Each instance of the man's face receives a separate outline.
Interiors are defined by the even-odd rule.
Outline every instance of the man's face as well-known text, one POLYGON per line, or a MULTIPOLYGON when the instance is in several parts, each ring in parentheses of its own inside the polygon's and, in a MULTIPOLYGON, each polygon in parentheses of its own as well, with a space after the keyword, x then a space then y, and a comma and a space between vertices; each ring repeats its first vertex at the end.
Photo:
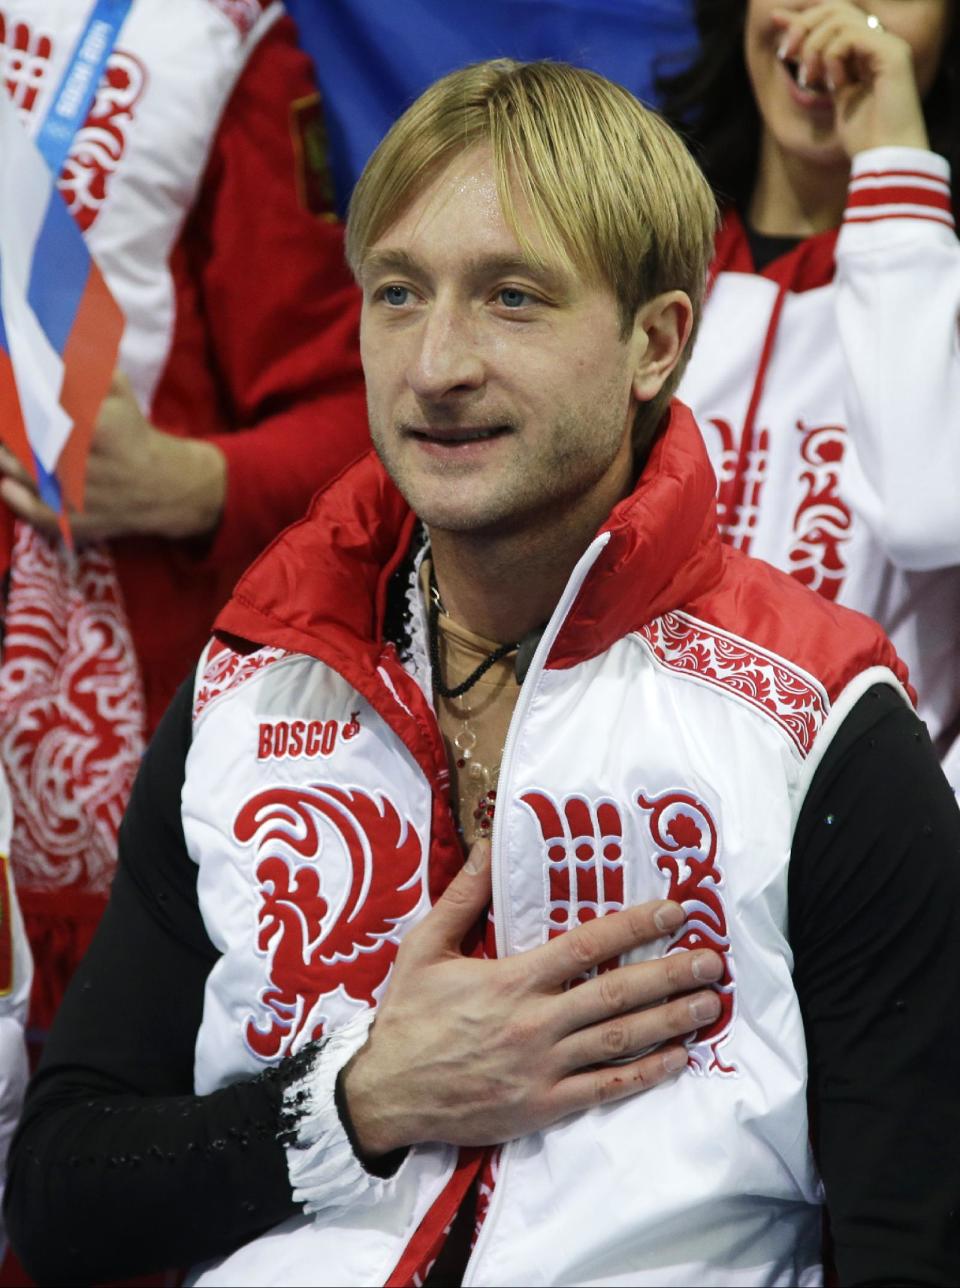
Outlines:
POLYGON ((570 264, 540 270, 526 259, 501 210, 489 149, 478 147, 449 165, 369 250, 360 269, 363 294, 361 346, 372 438, 384 465, 415 512, 430 526, 456 532, 521 531, 539 527, 544 518, 596 496, 612 504, 627 488, 631 471, 630 431, 635 411, 633 372, 646 338, 621 339, 617 303, 611 289, 584 279, 570 264))

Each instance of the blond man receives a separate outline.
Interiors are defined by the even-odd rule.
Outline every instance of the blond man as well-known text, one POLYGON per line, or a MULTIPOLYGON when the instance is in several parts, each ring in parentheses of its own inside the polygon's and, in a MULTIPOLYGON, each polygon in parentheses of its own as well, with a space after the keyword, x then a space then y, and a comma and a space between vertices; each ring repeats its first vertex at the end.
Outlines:
POLYGON ((246 575, 150 750, 131 803, 110 911, 57 1025, 15 1149, 9 1212, 21 1253, 39 1276, 114 1277, 196 1260, 195 1284, 818 1283, 821 1271, 822 1171, 843 1279, 948 1282, 958 1254, 949 1223, 958 1043, 937 1001, 956 927, 960 816, 912 709, 903 668, 879 629, 718 543, 713 476, 690 412, 670 399, 697 323, 714 223, 713 200, 677 138, 620 87, 565 65, 493 62, 451 74, 416 102, 377 149, 353 197, 347 251, 363 292, 362 348, 375 453, 341 478, 246 575), (30 1235, 42 1206, 45 1226, 63 1229, 64 1256, 30 1235))

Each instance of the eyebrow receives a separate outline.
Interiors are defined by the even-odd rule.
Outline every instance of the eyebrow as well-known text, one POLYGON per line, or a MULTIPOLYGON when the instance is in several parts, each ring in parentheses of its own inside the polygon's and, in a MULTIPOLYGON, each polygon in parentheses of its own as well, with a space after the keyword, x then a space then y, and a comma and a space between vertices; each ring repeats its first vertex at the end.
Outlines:
MULTIPOLYGON (((565 295, 570 289, 569 276, 560 266, 540 265, 525 257, 511 254, 478 255, 468 259, 465 268, 467 277, 472 281, 481 283, 491 278, 522 276, 532 279, 550 294, 565 295)), ((422 263, 405 251, 385 249, 370 252, 361 265, 360 277, 364 281, 369 275, 378 276, 394 273, 415 278, 430 277, 429 272, 422 263)))

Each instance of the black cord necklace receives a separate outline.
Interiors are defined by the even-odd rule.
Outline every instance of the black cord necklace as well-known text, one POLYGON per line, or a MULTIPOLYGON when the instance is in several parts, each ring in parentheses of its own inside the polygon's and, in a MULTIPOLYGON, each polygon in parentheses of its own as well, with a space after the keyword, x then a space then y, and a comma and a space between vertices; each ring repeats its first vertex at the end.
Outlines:
POLYGON ((489 669, 502 659, 519 648, 522 641, 501 645, 487 656, 467 678, 455 687, 449 688, 443 683, 439 652, 439 615, 442 607, 434 573, 431 567, 430 588, 430 599, 428 615, 429 652, 434 683, 438 694, 446 699, 459 698, 475 685, 489 669))

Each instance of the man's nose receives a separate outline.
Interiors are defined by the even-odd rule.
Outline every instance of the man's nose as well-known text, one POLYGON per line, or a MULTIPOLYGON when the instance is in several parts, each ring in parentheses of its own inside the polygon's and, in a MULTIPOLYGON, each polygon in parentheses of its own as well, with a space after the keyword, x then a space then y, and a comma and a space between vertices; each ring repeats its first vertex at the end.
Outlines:
POLYGON ((435 400, 460 391, 471 391, 481 387, 485 378, 485 369, 476 336, 474 322, 467 309, 452 303, 434 301, 427 309, 410 363, 408 374, 409 385, 417 396, 427 400, 435 400))

